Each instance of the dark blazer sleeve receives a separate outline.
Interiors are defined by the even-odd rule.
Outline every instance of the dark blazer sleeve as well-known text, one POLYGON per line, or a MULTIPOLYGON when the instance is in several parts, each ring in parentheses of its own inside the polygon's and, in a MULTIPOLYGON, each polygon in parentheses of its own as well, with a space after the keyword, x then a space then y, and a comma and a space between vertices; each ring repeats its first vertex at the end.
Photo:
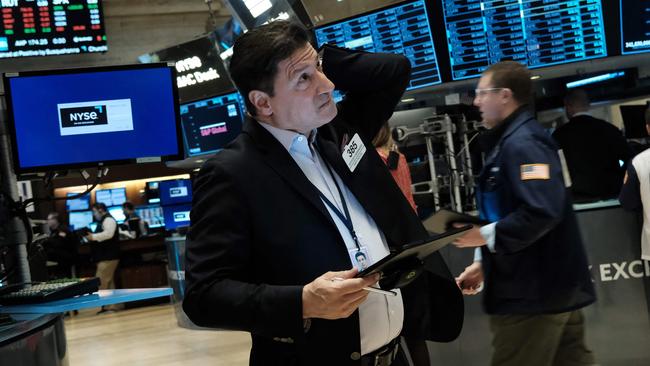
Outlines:
POLYGON ((637 210, 643 208, 642 203, 640 189, 640 182, 636 171, 633 165, 629 163, 627 171, 627 179, 623 185, 619 197, 619 201, 622 207, 627 210, 637 210))
POLYGON ((385 122, 389 119, 409 83, 411 67, 410 62, 405 56, 394 54, 370 53, 339 48, 329 45, 324 45, 321 50, 323 54, 323 70, 326 75, 335 85, 336 89, 345 93, 345 97, 338 105, 340 117, 353 129, 359 132, 365 140, 371 141, 385 122))
POLYGON ((183 308, 190 319, 199 326, 246 331, 254 334, 271 337, 293 337, 297 339, 303 334, 302 305, 302 286, 274 286, 256 282, 253 276, 254 272, 250 257, 252 243, 249 214, 244 201, 232 179, 216 164, 211 162, 204 166, 194 184, 193 207, 191 213, 191 225, 186 244, 186 289, 183 308))
POLYGON ((524 139, 512 140, 511 144, 504 145, 502 158, 504 162, 502 169, 505 169, 506 183, 517 201, 517 206, 515 210, 497 222, 495 248, 498 253, 512 253, 520 251, 539 240, 562 220, 564 213, 566 195, 567 195, 558 154, 556 150, 536 136, 524 139), (541 164, 548 165, 550 179, 528 180, 523 180, 521 172, 522 165, 541 164))

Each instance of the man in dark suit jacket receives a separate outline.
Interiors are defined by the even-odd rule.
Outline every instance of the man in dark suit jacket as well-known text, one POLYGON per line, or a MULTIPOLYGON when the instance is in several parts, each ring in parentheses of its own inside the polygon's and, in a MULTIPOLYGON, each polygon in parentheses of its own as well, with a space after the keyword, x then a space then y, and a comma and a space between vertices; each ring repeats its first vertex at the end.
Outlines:
POLYGON ((251 332, 253 338, 250 365, 399 365, 397 335, 436 341, 455 340, 463 324, 463 298, 441 257, 436 254, 424 263, 426 271, 394 298, 367 292, 363 287, 373 285, 379 278, 356 279, 352 265, 350 244, 356 230, 360 244, 376 263, 378 251, 387 254, 390 248, 428 237, 426 232, 370 142, 391 114, 409 82, 410 64, 404 56, 356 52, 326 46, 318 54, 310 44, 307 32, 296 24, 280 21, 249 31, 237 40, 229 70, 253 117, 245 122, 242 134, 203 166, 195 182, 192 223, 187 239, 185 312, 198 325, 251 332), (368 147, 355 168, 344 161, 341 148, 353 142, 368 147), (354 230, 348 230, 325 198, 340 208, 345 201, 350 211, 338 214, 351 219, 354 230), (337 106, 332 100, 333 87, 346 92, 346 98, 337 106), (327 183, 331 194, 319 188, 318 175, 327 183))
POLYGON ((575 201, 591 201, 617 197, 621 187, 625 169, 618 161, 626 162, 631 156, 625 139, 620 130, 610 123, 589 115, 590 101, 585 91, 578 89, 569 92, 565 98, 565 109, 569 122, 556 130, 553 134, 564 154, 571 177, 573 197, 575 201))

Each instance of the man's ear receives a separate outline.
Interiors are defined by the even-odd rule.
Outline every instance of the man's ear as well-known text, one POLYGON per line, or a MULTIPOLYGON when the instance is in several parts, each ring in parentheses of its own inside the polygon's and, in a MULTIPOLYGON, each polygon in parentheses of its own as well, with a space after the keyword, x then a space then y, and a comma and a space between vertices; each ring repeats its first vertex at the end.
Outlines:
POLYGON ((507 104, 508 102, 509 101, 514 99, 514 95, 511 89, 506 88, 502 90, 502 104, 507 104))
POLYGON ((270 96, 265 92, 258 90, 253 90, 249 92, 248 97, 250 101, 255 107, 256 111, 255 110, 257 116, 262 116, 266 117, 270 116, 274 113, 270 104, 270 96))

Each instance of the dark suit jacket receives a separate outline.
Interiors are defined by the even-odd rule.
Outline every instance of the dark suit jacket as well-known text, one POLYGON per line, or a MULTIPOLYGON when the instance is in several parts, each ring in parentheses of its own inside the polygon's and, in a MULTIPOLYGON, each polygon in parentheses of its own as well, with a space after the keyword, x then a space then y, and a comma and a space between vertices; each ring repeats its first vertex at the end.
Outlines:
MULTIPOLYGON (((206 162, 195 182, 191 227, 187 237, 186 268, 187 289, 183 306, 186 313, 197 325, 247 331, 253 335, 250 365, 358 365, 350 356, 361 349, 358 312, 349 318, 333 321, 314 319, 308 332, 303 330, 302 307, 302 287, 327 271, 348 270, 351 265, 344 241, 315 189, 282 145, 256 121, 248 120, 242 133, 233 143, 206 162)), ((390 246, 401 245, 428 235, 370 142, 384 121, 389 118, 409 80, 410 64, 406 58, 396 55, 362 53, 324 47, 324 71, 340 90, 347 92, 346 99, 339 104, 339 113, 335 120, 319 129, 317 139, 324 158, 328 161, 384 233, 390 246), (341 159, 341 147, 344 137, 351 139, 354 133, 359 133, 368 149, 353 174, 341 159)), ((462 297, 442 259, 436 254, 427 263, 428 272, 403 291, 405 314, 404 334, 446 342, 456 338, 462 326, 463 312, 462 297)))
POLYGON ((622 185, 625 169, 620 166, 619 159, 626 163, 630 156, 630 152, 623 134, 613 125, 605 121, 586 115, 582 115, 573 118, 566 124, 557 129, 552 135, 555 139, 564 153, 572 181, 572 192, 575 200, 581 201, 611 198, 616 198, 622 185))

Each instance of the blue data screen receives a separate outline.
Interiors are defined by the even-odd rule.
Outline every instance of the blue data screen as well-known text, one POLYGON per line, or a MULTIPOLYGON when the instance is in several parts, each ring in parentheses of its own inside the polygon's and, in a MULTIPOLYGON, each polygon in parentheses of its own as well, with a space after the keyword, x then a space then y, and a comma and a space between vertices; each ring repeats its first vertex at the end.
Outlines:
POLYGON ((424 0, 420 0, 388 8, 350 19, 316 28, 315 33, 318 46, 327 43, 341 47, 372 52, 397 53, 408 57, 411 62, 412 68, 411 80, 407 90, 411 90, 441 83, 435 51, 426 8, 424 0))
POLYGON ((620 0, 621 14, 621 32, 622 54, 628 54, 650 52, 650 0, 620 0))
POLYGON ((546 0, 442 0, 452 75, 454 81, 478 76, 492 64, 505 60, 514 60, 524 64, 531 68, 537 68, 603 57, 607 57, 607 51, 601 0, 578 0, 568 1, 546 0))

